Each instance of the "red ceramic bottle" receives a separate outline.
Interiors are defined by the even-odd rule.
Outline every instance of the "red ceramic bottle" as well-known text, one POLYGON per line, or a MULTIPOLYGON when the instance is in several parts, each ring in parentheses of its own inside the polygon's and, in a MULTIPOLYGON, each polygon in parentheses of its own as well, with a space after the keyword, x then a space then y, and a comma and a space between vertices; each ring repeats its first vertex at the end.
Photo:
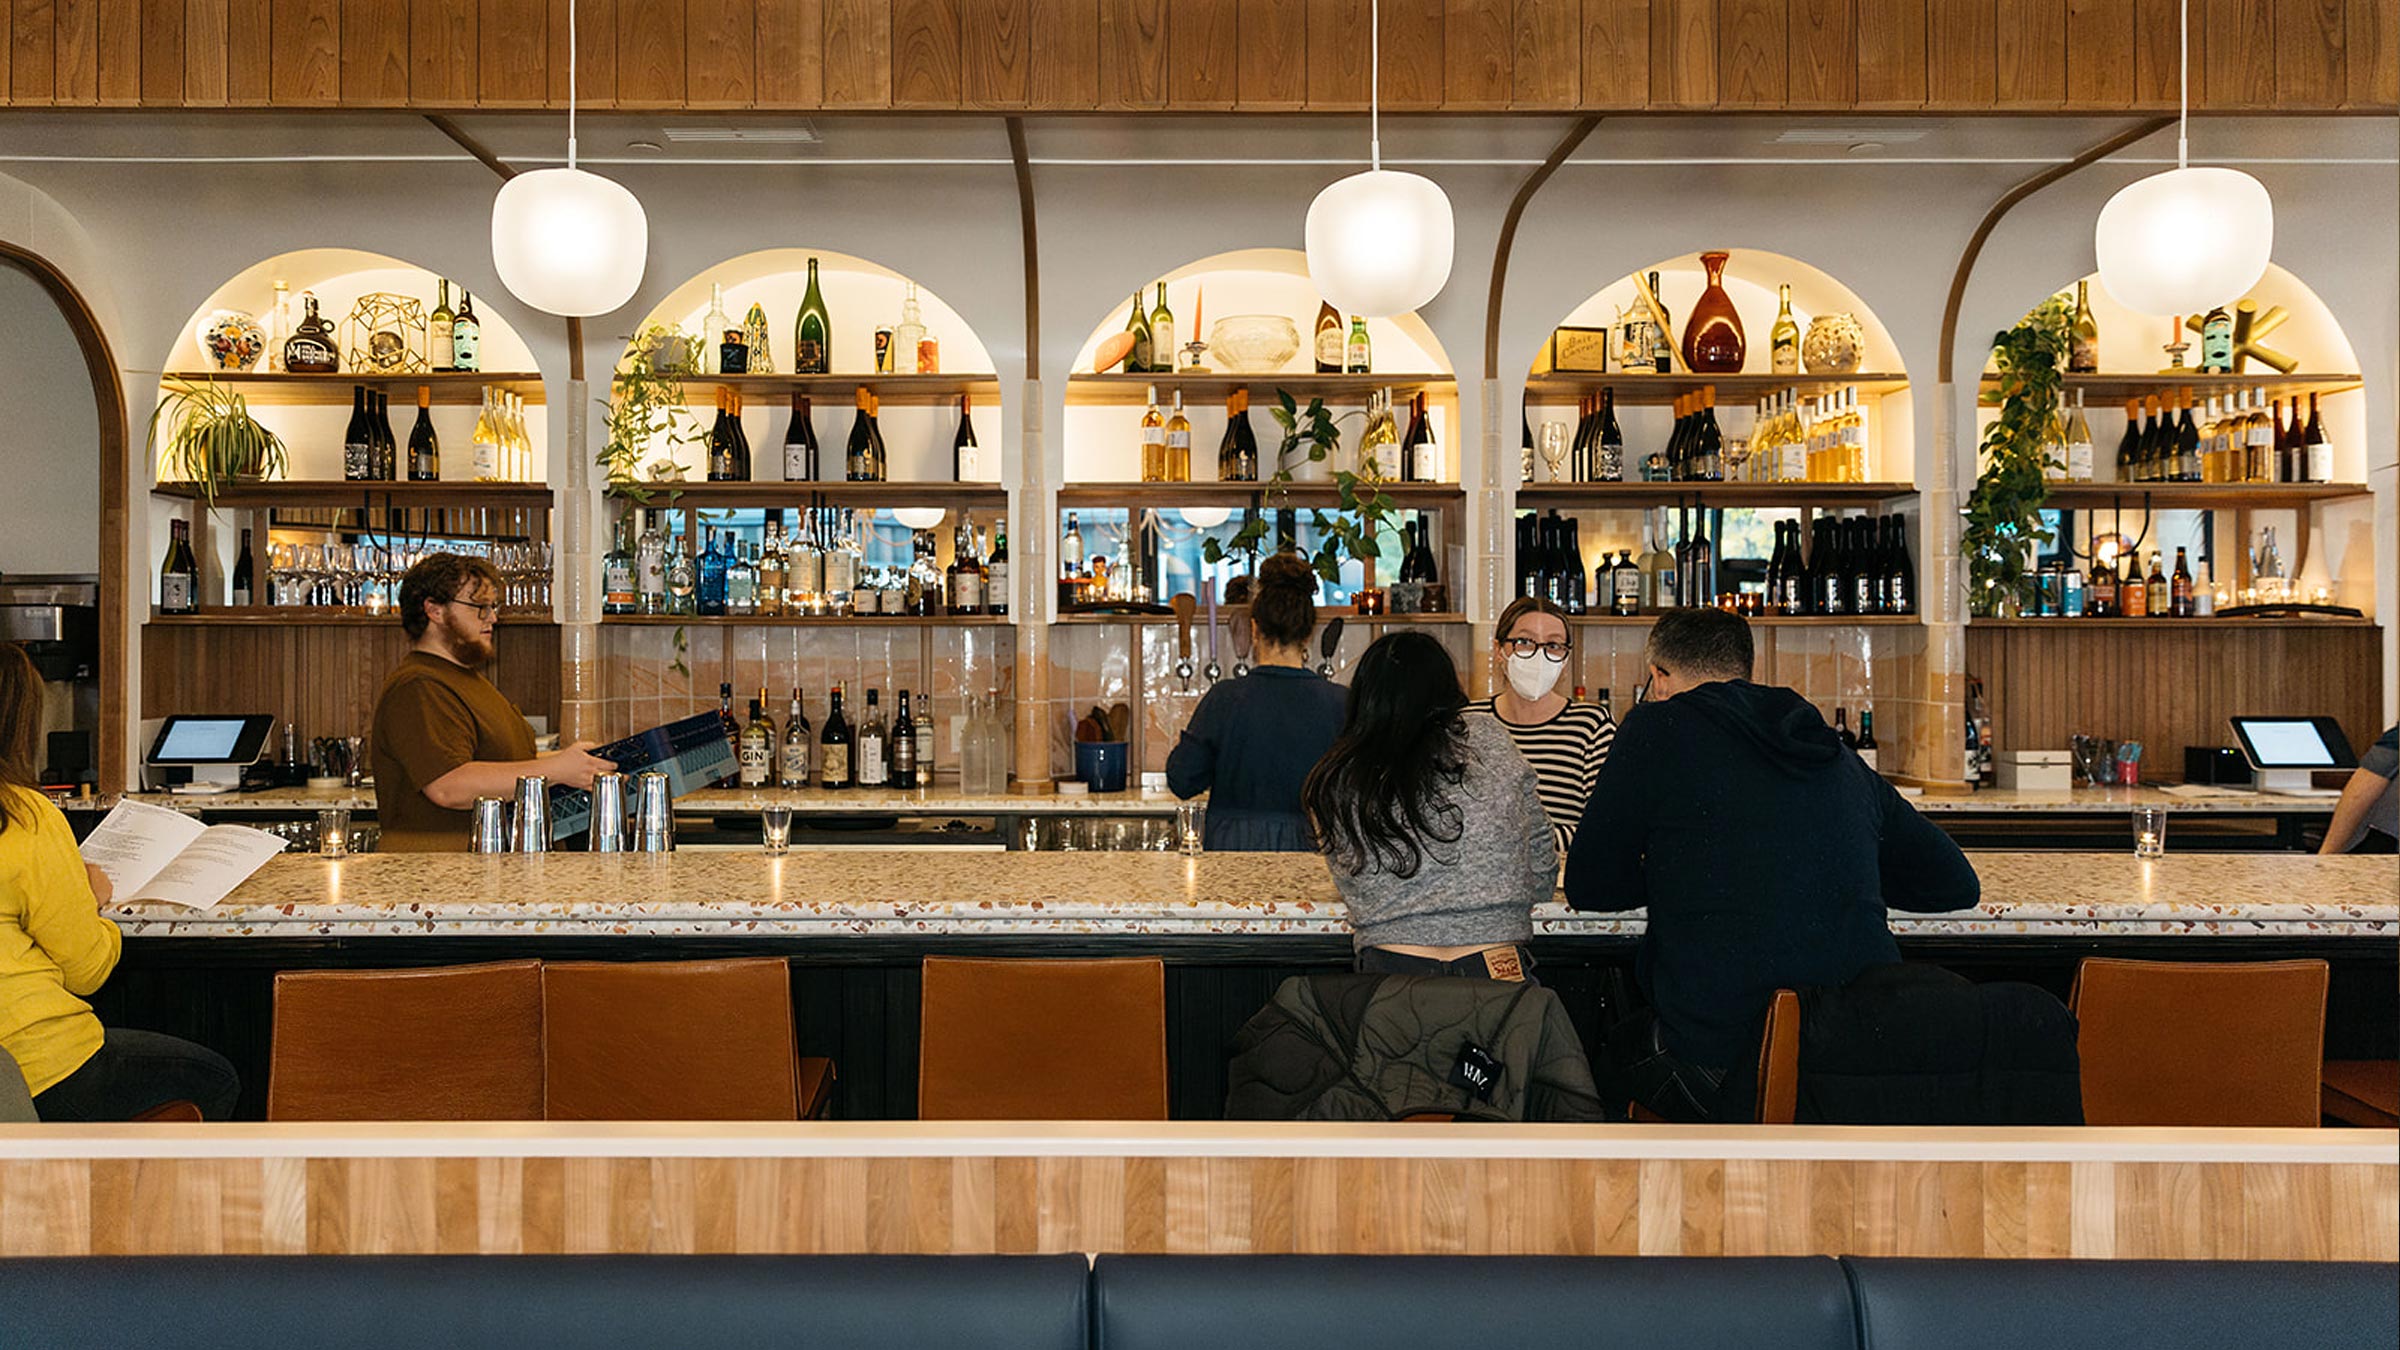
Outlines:
POLYGON ((1740 373, 1745 362, 1746 344, 1739 316, 1721 281, 1729 253, 1711 250, 1700 255, 1707 274, 1707 286, 1693 308, 1684 333, 1682 353, 1690 370, 1701 373, 1740 373))

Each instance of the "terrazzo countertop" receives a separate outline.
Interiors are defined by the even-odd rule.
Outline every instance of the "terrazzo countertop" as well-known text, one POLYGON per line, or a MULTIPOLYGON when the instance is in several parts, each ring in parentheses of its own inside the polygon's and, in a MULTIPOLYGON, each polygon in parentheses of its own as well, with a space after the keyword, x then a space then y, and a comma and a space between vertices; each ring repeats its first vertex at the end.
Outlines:
POLYGON ((2173 813, 2203 813, 2256 815, 2330 815, 2337 800, 2335 796, 2309 797, 2238 790, 2222 795, 2180 795, 2157 785, 2134 787, 2079 788, 2065 792, 1998 789, 1983 789, 1968 793, 1938 795, 1931 792, 1909 799, 1920 811, 1930 815, 1972 813, 2103 815, 2128 812, 2135 806, 2161 806, 2173 813))
MULTIPOLYGON (((746 850, 655 855, 361 855, 335 860, 296 854, 273 859, 211 912, 147 903, 112 908, 129 937, 262 937, 486 935, 786 936, 955 934, 1340 935, 1348 933, 1344 908, 1321 861, 1305 855, 1229 854, 796 851, 777 859, 746 850)), ((2390 858, 2192 853, 2145 863, 2126 854, 1971 853, 1987 899, 1977 910, 1942 915, 1893 915, 1901 935, 2308 935, 2390 939, 2400 932, 2400 873, 2390 858)), ((1640 933, 1641 915, 1578 915, 1554 901, 1535 911, 1537 933, 1556 936, 1640 933)))

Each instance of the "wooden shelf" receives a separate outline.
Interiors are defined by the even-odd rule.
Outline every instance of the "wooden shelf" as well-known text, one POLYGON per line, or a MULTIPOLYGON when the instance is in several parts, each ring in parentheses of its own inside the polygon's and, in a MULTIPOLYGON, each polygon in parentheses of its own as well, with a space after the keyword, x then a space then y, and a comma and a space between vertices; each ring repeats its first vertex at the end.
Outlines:
POLYGON ((429 386, 432 403, 445 406, 478 406, 484 388, 497 388, 521 397, 531 407, 545 403, 544 378, 537 372, 453 372, 406 374, 346 372, 315 374, 187 371, 166 373, 161 379, 201 384, 212 382, 233 387, 250 404, 260 406, 305 405, 349 405, 354 387, 362 385, 389 395, 396 410, 414 405, 416 387, 429 386))
MULTIPOLYGON (((2117 373, 2063 374, 2063 385, 2069 392, 2082 391, 2087 407, 2119 403, 2190 387, 2197 398, 2239 391, 2264 390, 2268 398, 2288 398, 2296 395, 2340 393, 2364 387, 2359 374, 2281 374, 2271 371, 2239 374, 2204 374, 2194 371, 2165 374, 2117 373)), ((1979 394, 1996 395, 2001 385, 1998 376, 1986 373, 1979 381, 1979 394)))
POLYGON ((1068 406, 1146 406, 1150 386, 1156 386, 1162 403, 1171 402, 1175 392, 1182 391, 1187 407, 1222 402, 1234 390, 1251 391, 1253 412, 1263 414, 1276 404, 1276 390, 1288 391, 1303 409, 1313 397, 1332 403, 1364 403, 1369 393, 1390 389, 1403 397, 1422 390, 1455 393, 1457 377, 1446 373, 1317 374, 1312 372, 1262 373, 1215 372, 1207 374, 1070 374, 1065 400, 1068 406))
POLYGON ((974 615, 897 616, 880 614, 847 616, 820 615, 732 616, 662 615, 606 615, 599 620, 603 627, 717 627, 726 626, 783 627, 992 628, 1014 626, 1011 616, 974 615))
MULTIPOLYGON (((1192 506, 1223 506, 1237 509, 1255 504, 1264 509, 1336 508, 1339 504, 1339 488, 1333 483, 1268 484, 1211 482, 1180 483, 1115 482, 1073 484, 1057 491, 1060 509, 1192 506)), ((1384 483, 1381 488, 1402 510, 1430 510, 1461 504, 1466 496, 1460 484, 1384 483)))
POLYGON ((926 406, 949 404, 962 395, 995 401, 1002 392, 997 374, 988 373, 778 375, 683 376, 683 394, 688 406, 712 405, 717 387, 729 387, 741 393, 746 402, 757 403, 770 399, 786 402, 795 394, 810 396, 815 412, 837 411, 851 406, 855 390, 864 385, 884 404, 926 406))
POLYGON ((2209 510, 2295 508, 2314 503, 2370 496, 2372 489, 2363 484, 2275 483, 2218 484, 2116 482, 2051 484, 2045 505, 2056 508, 2191 509, 2209 510))
POLYGON ((1905 375, 1878 373, 1842 375, 1781 375, 1754 373, 1711 375, 1682 373, 1667 375, 1626 372, 1592 373, 1548 373, 1533 374, 1526 382, 1526 396, 1530 402, 1561 403, 1612 388, 1618 406, 1655 406, 1672 404, 1679 397, 1707 388, 1715 389, 1720 405, 1752 404, 1764 396, 1790 391, 1807 398, 1855 386, 1864 395, 1880 395, 1904 391, 1910 383, 1905 375))
MULTIPOLYGON (((153 610, 148 619, 149 624, 168 627, 191 627, 261 625, 319 627, 399 627, 400 619, 396 610, 371 611, 361 608, 320 606, 204 607, 194 614, 164 614, 153 610)), ((557 622, 551 611, 503 609, 499 622, 506 624, 551 626, 557 622)))
MULTIPOLYGON (((245 508, 326 507, 345 509, 549 509, 553 503, 551 489, 542 483, 485 483, 469 481, 425 482, 320 480, 221 483, 215 497, 216 506, 245 508)), ((155 495, 195 500, 202 496, 199 486, 188 483, 158 483, 151 488, 155 495)))
POLYGON ((1523 483, 1516 488, 1519 508, 1627 509, 1698 502, 1714 507, 1747 506, 1770 507, 1826 506, 1865 507, 1914 497, 1915 489, 1905 482, 1822 483, 1684 482, 1564 483, 1523 483))
MULTIPOLYGON (((1832 616, 1792 615, 1742 615, 1753 627, 1900 627, 1921 626, 1925 621, 1920 613, 1903 615, 1832 616)), ((1612 613, 1588 614, 1569 617, 1570 624, 1610 627, 1640 627, 1654 624, 1668 610, 1631 616, 1620 616, 1612 613)))
POLYGON ((866 507, 934 506, 965 509, 1000 510, 1007 506, 1007 488, 999 483, 915 482, 701 482, 640 484, 650 497, 644 509, 767 507, 789 508, 822 505, 866 507))
POLYGON ((2206 617, 2187 618, 2125 617, 2023 618, 2008 619, 1980 618, 1969 620, 1968 627, 1976 629, 2112 630, 2141 629, 2224 632, 2232 631, 2303 628, 2336 628, 2371 629, 2379 626, 2372 617, 2306 616, 2280 617, 2206 617))
MULTIPOLYGON (((1320 604, 1317 610, 1320 627, 1336 618, 1343 620, 1346 626, 1397 627, 1465 625, 1469 619, 1462 613, 1443 613, 1361 616, 1343 606, 1320 604)), ((1178 619, 1171 613, 1153 615, 1135 614, 1063 614, 1055 620, 1057 624, 1083 626, 1123 626, 1174 625, 1178 619)), ((1195 625, 1206 627, 1206 612, 1204 608, 1195 615, 1195 625)))

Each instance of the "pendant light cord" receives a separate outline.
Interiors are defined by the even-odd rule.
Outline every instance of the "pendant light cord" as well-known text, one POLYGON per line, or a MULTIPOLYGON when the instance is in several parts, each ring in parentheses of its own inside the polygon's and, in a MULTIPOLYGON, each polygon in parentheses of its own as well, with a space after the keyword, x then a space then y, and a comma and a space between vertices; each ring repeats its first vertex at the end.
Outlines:
POLYGON ((569 62, 567 167, 571 170, 575 169, 577 160, 576 115, 577 49, 576 0, 568 0, 569 62))
POLYGON ((2179 8, 2179 107, 2178 130, 2178 170, 2188 167, 2189 65, 2189 0, 2181 0, 2179 8))
POLYGON ((1380 0, 1371 0, 1370 41, 1371 59, 1370 111, 1371 133, 1371 168, 1380 171, 1379 101, 1380 85, 1380 0))

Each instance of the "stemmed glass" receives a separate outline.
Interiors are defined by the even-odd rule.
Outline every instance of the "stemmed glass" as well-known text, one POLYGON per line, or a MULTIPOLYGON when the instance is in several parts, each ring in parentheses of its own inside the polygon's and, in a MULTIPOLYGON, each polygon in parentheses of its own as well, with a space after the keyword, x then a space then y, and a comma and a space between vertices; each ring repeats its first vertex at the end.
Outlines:
POLYGON ((1568 451, 1566 423, 1546 422, 1542 430, 1541 455, 1549 470, 1548 481, 1555 483, 1565 481, 1563 467, 1568 451))

